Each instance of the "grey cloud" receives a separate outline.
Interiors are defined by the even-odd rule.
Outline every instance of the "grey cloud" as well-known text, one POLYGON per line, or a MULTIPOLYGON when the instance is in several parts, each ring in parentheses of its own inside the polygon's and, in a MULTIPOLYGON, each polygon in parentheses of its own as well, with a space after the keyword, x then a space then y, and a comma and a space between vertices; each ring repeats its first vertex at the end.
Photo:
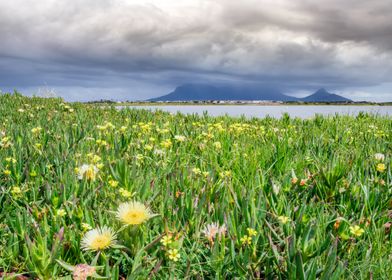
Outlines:
POLYGON ((43 0, 38 2, 29 0, 0 1, 0 36, 2 40, 0 47, 0 87, 17 86, 27 88, 46 84, 59 88, 65 95, 71 93, 64 88, 94 88, 95 91, 83 90, 85 95, 92 96, 97 88, 111 89, 119 96, 124 96, 128 88, 138 86, 138 93, 130 94, 130 98, 140 98, 145 87, 145 97, 163 94, 169 88, 181 83, 207 80, 269 83, 280 87, 285 90, 312 89, 320 86, 342 89, 357 86, 375 86, 392 80, 392 36, 388 11, 392 12, 388 1, 304 1, 262 1, 250 0, 236 1, 216 0, 200 1, 196 0, 183 2, 194 6, 176 6, 171 10, 167 4, 171 1, 146 1, 94 0, 65 1, 43 0))

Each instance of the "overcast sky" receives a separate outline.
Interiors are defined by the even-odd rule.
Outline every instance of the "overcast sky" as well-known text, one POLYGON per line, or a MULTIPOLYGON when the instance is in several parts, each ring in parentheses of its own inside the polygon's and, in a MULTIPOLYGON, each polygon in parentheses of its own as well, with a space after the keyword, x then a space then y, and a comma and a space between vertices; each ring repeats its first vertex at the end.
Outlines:
POLYGON ((279 88, 282 92, 300 96, 306 95, 321 87, 355 100, 392 101, 392 0, 164 0, 70 0, 66 1, 50 0, 0 0, 0 89, 6 91, 15 88, 25 93, 32 93, 44 88, 52 89, 67 100, 88 100, 106 98, 121 100, 145 99, 169 93, 178 85, 185 83, 225 82, 266 84, 279 88))

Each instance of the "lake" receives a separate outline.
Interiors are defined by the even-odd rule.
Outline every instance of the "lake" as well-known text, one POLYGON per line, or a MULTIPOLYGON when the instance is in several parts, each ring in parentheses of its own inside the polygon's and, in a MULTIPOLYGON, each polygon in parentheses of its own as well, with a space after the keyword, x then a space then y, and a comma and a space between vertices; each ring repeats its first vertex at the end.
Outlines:
MULTIPOLYGON (((336 114, 343 115, 356 115, 360 112, 365 112, 375 114, 392 116, 392 106, 369 106, 347 105, 291 105, 287 106, 283 105, 168 105, 150 106, 128 106, 132 108, 168 111, 166 112, 175 113, 180 112, 186 114, 198 114, 202 115, 205 111, 211 116, 219 116, 227 114, 228 115, 237 117, 241 116, 250 117, 257 117, 262 118, 268 116, 276 118, 280 118, 284 113, 288 113, 292 117, 309 118, 319 114, 327 116, 336 114)), ((119 108, 123 108, 120 105, 119 108)))

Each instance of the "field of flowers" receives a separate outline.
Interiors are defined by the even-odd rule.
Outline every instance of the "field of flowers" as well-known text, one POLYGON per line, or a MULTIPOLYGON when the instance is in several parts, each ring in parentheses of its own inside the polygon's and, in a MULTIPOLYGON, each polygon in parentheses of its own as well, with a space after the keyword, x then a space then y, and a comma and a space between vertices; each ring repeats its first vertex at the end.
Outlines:
POLYGON ((392 118, 368 115, 324 117, 302 120, 288 117, 256 119, 186 115, 130 109, 119 110, 115 108, 63 102, 59 99, 27 98, 17 94, 3 94, 0 100, 0 279, 135 279, 390 279, 392 272, 392 179, 391 175, 392 143, 392 118))

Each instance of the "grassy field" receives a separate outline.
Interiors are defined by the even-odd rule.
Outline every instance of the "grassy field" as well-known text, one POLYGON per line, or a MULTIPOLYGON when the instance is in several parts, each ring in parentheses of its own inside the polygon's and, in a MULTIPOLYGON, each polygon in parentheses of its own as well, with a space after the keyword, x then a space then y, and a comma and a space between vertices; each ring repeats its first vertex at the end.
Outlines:
POLYGON ((5 94, 0 97, 0 278, 17 279, 201 279, 389 279, 392 274, 392 213, 391 150, 392 118, 362 114, 357 117, 316 117, 310 120, 283 118, 248 119, 186 115, 130 109, 101 108, 83 104, 67 104, 58 99, 44 99, 5 94))

